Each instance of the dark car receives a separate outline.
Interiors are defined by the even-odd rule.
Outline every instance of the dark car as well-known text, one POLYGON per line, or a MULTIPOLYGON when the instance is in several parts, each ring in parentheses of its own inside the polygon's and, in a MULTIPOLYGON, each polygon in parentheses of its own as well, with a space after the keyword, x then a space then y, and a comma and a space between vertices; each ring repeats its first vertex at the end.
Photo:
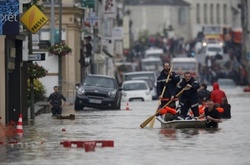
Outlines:
POLYGON ((77 89, 75 102, 74 109, 77 110, 83 110, 85 106, 86 107, 102 109, 107 109, 120 110, 121 104, 121 95, 122 97, 121 90, 122 88, 119 87, 117 82, 115 78, 110 76, 93 74, 92 75, 88 75, 83 83, 84 84, 79 85, 77 89))

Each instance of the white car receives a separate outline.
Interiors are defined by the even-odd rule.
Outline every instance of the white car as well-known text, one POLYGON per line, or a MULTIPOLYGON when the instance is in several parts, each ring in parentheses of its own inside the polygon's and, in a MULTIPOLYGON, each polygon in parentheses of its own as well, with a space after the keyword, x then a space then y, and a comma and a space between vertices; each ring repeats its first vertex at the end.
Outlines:
POLYGON ((130 80, 128 81, 124 81, 122 85, 122 100, 123 102, 136 101, 152 101, 152 96, 150 91, 150 87, 148 85, 146 81, 142 80, 130 80))
POLYGON ((216 54, 220 54, 222 56, 224 55, 223 46, 217 43, 218 44, 207 44, 205 48, 205 55, 212 57, 214 57, 216 54))
POLYGON ((154 86, 154 82, 148 77, 133 77, 132 80, 142 80, 146 81, 150 89, 150 92, 152 96, 152 100, 154 100, 158 99, 158 96, 156 87, 154 86))

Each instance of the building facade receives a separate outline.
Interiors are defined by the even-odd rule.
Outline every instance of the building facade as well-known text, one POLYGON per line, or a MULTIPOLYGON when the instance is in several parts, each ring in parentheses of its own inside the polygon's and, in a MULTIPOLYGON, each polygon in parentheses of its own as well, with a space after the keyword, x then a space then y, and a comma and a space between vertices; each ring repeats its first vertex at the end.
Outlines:
POLYGON ((130 18, 132 21, 132 31, 136 39, 139 33, 144 30, 148 30, 150 34, 162 33, 163 29, 172 26, 174 31, 174 36, 178 38, 183 37, 186 39, 192 39, 197 37, 198 33, 203 31, 203 27, 212 26, 221 27, 221 29, 226 28, 241 28, 241 10, 237 7, 241 3, 240 0, 208 0, 202 0, 168 1, 157 1, 157 2, 145 0, 141 1, 135 1, 127 0, 125 4, 125 10, 130 10, 130 18))
POLYGON ((208 26, 221 27, 221 29, 226 28, 237 28, 241 27, 241 21, 240 17, 241 17, 240 11, 238 8, 238 4, 240 4, 240 0, 223 0, 217 1, 219 0, 186 0, 190 5, 190 22, 192 38, 195 38, 199 32, 202 32, 203 28, 208 26))
POLYGON ((135 40, 138 38, 139 33, 144 31, 148 31, 151 36, 157 33, 162 34, 163 30, 171 28, 174 30, 169 33, 169 37, 173 37, 189 39, 191 38, 190 31, 191 31, 190 26, 190 8, 188 3, 184 1, 180 0, 172 1, 150 1, 146 0, 140 1, 135 1, 129 0, 131 1, 125 1, 125 11, 129 11, 130 19, 132 23, 131 30, 134 36, 135 40))

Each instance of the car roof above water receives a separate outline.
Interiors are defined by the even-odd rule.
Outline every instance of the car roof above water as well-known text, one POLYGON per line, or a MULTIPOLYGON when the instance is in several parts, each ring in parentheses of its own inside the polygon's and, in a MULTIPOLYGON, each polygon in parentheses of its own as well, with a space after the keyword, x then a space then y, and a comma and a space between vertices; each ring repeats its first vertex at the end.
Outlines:
POLYGON ((113 78, 115 77, 107 75, 95 74, 90 74, 85 77, 91 76, 92 77, 102 77, 115 79, 113 78))
POLYGON ((223 88, 227 87, 228 88, 232 88, 236 87, 236 85, 234 81, 235 80, 233 80, 229 78, 219 78, 217 81, 221 89, 222 88, 225 87, 223 88))

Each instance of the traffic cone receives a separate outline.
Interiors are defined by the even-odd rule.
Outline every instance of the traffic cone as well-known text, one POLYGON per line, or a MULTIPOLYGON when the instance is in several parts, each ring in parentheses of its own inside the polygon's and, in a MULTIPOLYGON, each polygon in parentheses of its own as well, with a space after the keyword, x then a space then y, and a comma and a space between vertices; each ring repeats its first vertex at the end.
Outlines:
POLYGON ((22 136, 23 134, 23 129, 22 118, 22 114, 20 114, 17 125, 16 131, 17 135, 22 136))
POLYGON ((128 101, 126 104, 126 110, 130 110, 129 107, 128 101))

